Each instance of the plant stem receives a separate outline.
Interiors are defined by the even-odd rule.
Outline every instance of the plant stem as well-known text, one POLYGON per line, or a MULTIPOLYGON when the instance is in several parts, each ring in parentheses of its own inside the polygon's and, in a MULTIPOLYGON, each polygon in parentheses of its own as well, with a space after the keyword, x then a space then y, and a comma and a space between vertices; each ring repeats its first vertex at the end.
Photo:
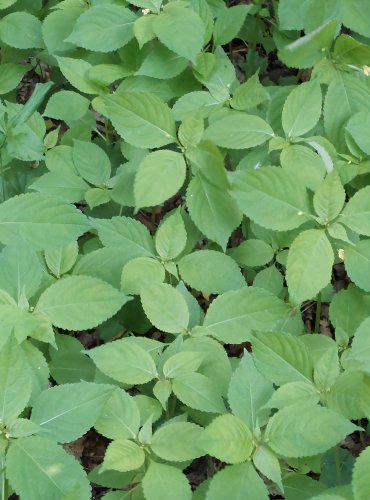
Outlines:
POLYGON ((321 293, 318 293, 317 297, 316 306, 315 325, 314 332, 316 333, 320 333, 320 328, 321 310, 322 304, 321 297, 321 293))

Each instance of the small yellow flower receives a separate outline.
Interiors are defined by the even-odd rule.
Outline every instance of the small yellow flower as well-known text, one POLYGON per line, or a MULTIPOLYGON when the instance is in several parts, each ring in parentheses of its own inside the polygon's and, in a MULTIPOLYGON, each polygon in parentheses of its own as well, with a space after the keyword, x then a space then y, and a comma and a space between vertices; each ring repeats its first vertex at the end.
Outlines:
POLYGON ((342 260, 344 260, 345 256, 345 254, 344 249, 338 249, 338 257, 342 260))
POLYGON ((146 9, 142 9, 142 14, 145 15, 149 14, 150 13, 150 9, 144 8, 146 9))
POLYGON ((297 215, 300 216, 304 215, 304 212, 300 210, 300 211, 297 212, 297 215))
POLYGON ((370 74, 370 67, 365 65, 363 67, 363 73, 366 75, 364 76, 369 76, 370 74))

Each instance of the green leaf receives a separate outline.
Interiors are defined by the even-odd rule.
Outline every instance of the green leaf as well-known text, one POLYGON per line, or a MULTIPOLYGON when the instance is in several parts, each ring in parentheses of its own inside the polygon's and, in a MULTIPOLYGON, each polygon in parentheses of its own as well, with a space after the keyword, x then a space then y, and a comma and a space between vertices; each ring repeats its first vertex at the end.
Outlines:
POLYGON ((179 352, 169 357, 165 362, 163 366, 163 372, 164 376, 168 379, 175 378, 179 376, 185 375, 188 373, 195 372, 203 362, 205 356, 200 352, 184 351, 186 352, 179 352))
POLYGON ((326 173, 325 164, 318 154, 308 147, 298 144, 294 144, 284 148, 281 153, 280 157, 281 165, 291 176, 299 178, 310 190, 315 191, 321 183, 326 173))
POLYGON ((80 3, 69 8, 56 10, 47 15, 42 24, 42 33, 44 42, 47 49, 50 54, 63 53, 72 50, 76 47, 65 40, 70 34, 76 21, 85 9, 86 5, 80 3))
POLYGON ((238 264, 241 267, 259 267, 264 265, 270 262, 273 258, 274 254, 273 250, 269 244, 262 240, 256 239, 248 239, 237 246, 229 250, 228 253, 238 264))
POLYGON ((204 412, 217 413, 223 413, 225 409, 219 389, 215 382, 209 378, 199 373, 194 372, 175 377, 172 382, 172 388, 174 393, 180 401, 191 408, 204 412))
POLYGON ((370 239, 365 239, 360 241, 354 246, 346 246, 344 256, 345 268, 352 281, 360 288, 368 292, 370 291, 370 239))
POLYGON ((282 483, 281 469, 279 461, 275 454, 268 448, 260 444, 253 454, 253 463, 256 468, 265 476, 276 484, 279 488, 283 494, 284 490, 282 483))
POLYGON ((315 81, 306 82, 296 87, 289 95, 285 102, 282 114, 282 123, 285 134, 288 138, 293 137, 302 136, 311 130, 317 123, 321 115, 322 107, 322 96, 319 83, 315 81))
POLYGON ((111 439, 135 439, 138 433, 140 425, 140 414, 134 398, 123 390, 116 388, 105 403, 104 409, 100 414, 94 425, 95 429, 101 434, 111 439))
POLYGON ((348 342, 348 339, 353 336, 355 332, 363 320, 367 319, 369 308, 369 296, 362 292, 351 283, 348 288, 335 294, 329 308, 329 317, 331 322, 335 328, 337 340, 347 339, 345 346, 348 342))
POLYGON ((131 294, 139 294, 150 284, 163 282, 165 278, 165 269, 159 261, 148 257, 139 257, 131 260, 124 265, 121 278, 121 289, 124 293, 131 294))
POLYGON ((32 389, 29 370, 25 356, 13 337, 9 337, 3 344, 0 351, 0 420, 4 423, 11 422, 20 414, 27 404, 30 398, 32 389))
POLYGON ((105 404, 115 387, 83 382, 74 384, 65 384, 50 388, 40 394, 33 407, 31 418, 32 422, 38 424, 40 429, 39 433, 43 437, 63 443, 73 441, 87 432, 94 424, 99 415, 104 409, 105 404))
POLYGON ((0 22, 0 36, 1 40, 11 47, 14 47, 18 49, 41 48, 43 47, 43 43, 41 31, 42 23, 38 18, 27 12, 14 12, 2 18, 0 22))
POLYGON ((235 109, 241 111, 256 107, 256 106, 269 99, 269 94, 265 87, 261 84, 259 78, 258 73, 256 73, 244 83, 237 87, 229 104, 235 109))
POLYGON ((318 406, 299 404, 300 405, 290 406, 279 411, 272 416, 266 428, 264 439, 275 452, 285 457, 299 457, 316 455, 324 452, 334 446, 348 435, 359 428, 339 414, 331 410, 318 406))
POLYGON ((368 399, 368 389, 364 380, 364 375, 361 371, 355 371, 362 368, 358 365, 353 367, 355 370, 346 371, 342 372, 331 387, 327 394, 323 394, 325 403, 328 408, 340 414, 349 419, 360 419, 367 416, 366 406, 368 399), (356 386, 356 390, 352 389, 356 386))
POLYGON ((293 229, 300 226, 307 221, 305 214, 309 212, 308 202, 306 188, 304 184, 280 168, 274 167, 267 167, 252 171, 245 170, 236 172, 232 179, 232 186, 231 195, 235 198, 243 212, 255 222, 260 225, 267 228, 282 231, 293 229))
POLYGON ((195 459, 205 454, 199 444, 202 435, 204 431, 201 427, 193 423, 185 422, 174 422, 161 426, 154 434, 150 446, 152 451, 159 457, 165 460, 178 462, 195 459))
POLYGON ((177 500, 191 500, 192 495, 190 486, 186 477, 179 469, 171 466, 151 461, 148 469, 143 479, 142 484, 143 489, 146 500, 173 500, 173 495, 175 491, 177 500))
POLYGON ((158 38, 164 45, 177 54, 190 60, 194 63, 197 55, 202 50, 205 34, 205 28, 201 19, 195 11, 190 9, 182 2, 173 2, 164 7, 153 23, 153 28, 154 32, 158 38))
POLYGON ((47 197, 36 193, 15 196, 2 203, 0 207, 0 241, 7 244, 15 235, 22 234, 23 238, 31 241, 35 248, 39 250, 54 246, 59 246, 67 244, 73 241, 89 229, 89 225, 85 216, 77 209, 57 199, 47 197))
POLYGON ((367 134, 364 132, 369 125, 370 121, 370 113, 365 110, 357 113, 352 116, 347 123, 345 127, 345 131, 350 134, 351 137, 362 150, 368 155, 370 154, 370 143, 367 134))
POLYGON ((204 130, 204 122, 202 114, 198 111, 194 111, 194 113, 189 113, 184 119, 180 125, 178 132, 178 137, 180 141, 184 148, 188 148, 192 146, 196 146, 200 141, 202 137, 204 130))
POLYGON ((103 97, 103 100, 108 118, 111 120, 118 133, 131 145, 141 148, 158 148, 171 143, 176 142, 175 123, 168 105, 155 95, 147 92, 118 92, 112 95, 103 97))
POLYGON ((302 69, 311 67, 316 63, 324 59, 326 51, 329 49, 336 35, 337 27, 338 24, 336 19, 323 24, 311 32, 280 49, 278 53, 280 60, 290 67, 298 68, 302 68, 302 69))
POLYGON ((368 358, 370 351, 370 338, 368 334, 369 329, 370 325, 370 319, 369 317, 363 320, 355 332, 353 340, 350 351, 343 361, 344 368, 349 369, 361 370, 367 373, 370 373, 370 370, 368 362, 368 358))
POLYGON ((43 114, 44 116, 64 121, 68 123, 78 120, 85 116, 88 110, 90 103, 88 99, 81 95, 72 91, 62 90, 53 94, 50 98, 43 114))
POLYGON ((142 290, 141 295, 141 300, 145 314, 155 327, 165 332, 176 334, 187 328, 189 321, 189 311, 185 300, 179 291, 168 284, 162 283, 160 284, 151 284, 142 290))
POLYGON ((367 448, 361 452, 355 463, 353 471, 352 488, 355 500, 366 500, 370 489, 370 478, 367 472, 369 468, 370 464, 370 448, 367 448))
POLYGON ((313 373, 313 363, 308 349, 301 339, 290 334, 277 332, 272 333, 256 333, 252 339, 253 355, 257 369, 267 378, 272 382, 278 385, 282 385, 291 382, 311 382, 313 373))
POLYGON ((313 201, 315 210, 317 214, 321 219, 323 224, 326 224, 337 217, 341 211, 345 201, 345 192, 339 177, 336 171, 329 173, 315 192, 313 201))
POLYGON ((156 232, 155 239, 155 245, 158 255, 165 260, 171 260, 177 257, 184 249, 186 244, 187 236, 185 225, 179 210, 176 210, 163 221, 156 232))
POLYGON ((356 113, 367 109, 370 93, 366 84, 354 75, 343 72, 337 72, 335 78, 333 78, 328 88, 325 99, 324 110, 324 120, 325 130, 328 138, 340 152, 345 151, 344 130, 349 119, 356 113), (338 102, 342 102, 342 106, 338 106, 338 102))
POLYGON ((20 64, 10 63, 3 63, 0 67, 0 94, 5 94, 16 88, 22 78, 29 68, 26 66, 20 64))
POLYGON ((223 500, 229 496, 231 491, 235 499, 239 499, 248 498, 248 500, 267 500, 269 497, 267 489, 263 481, 256 472, 251 463, 246 463, 228 466, 218 472, 212 477, 205 500, 223 500))
POLYGON ((157 376, 157 370, 153 359, 146 350, 128 339, 121 339, 87 351, 88 356, 93 360, 99 370, 108 376, 120 382, 132 385, 135 384, 143 384, 148 382, 157 376))
MULTIPOLYGON (((154 78, 165 79, 174 78, 184 71, 188 64, 187 60, 160 44, 157 44, 149 53, 145 58, 139 69, 136 73, 136 75, 143 75, 154 78)), ((157 15, 152 18, 147 17, 142 19, 151 19, 151 27, 153 27, 153 22, 157 19, 157 15)), ((153 38, 155 37, 154 32, 153 33, 153 38)))
POLYGON ((357 233, 370 236, 370 186, 366 186, 355 193, 346 205, 339 219, 339 221, 357 233))
POLYGON ((285 303, 265 290, 253 287, 249 287, 234 291, 228 292, 215 299, 208 308, 203 325, 210 330, 210 334, 219 340, 226 343, 240 343, 251 340, 251 330, 261 330, 263 331, 274 330, 275 325, 283 318, 287 317, 289 313, 289 308, 285 303))
POLYGON ((76 261, 78 256, 78 250, 79 250, 77 242, 74 241, 67 245, 55 248, 46 249, 44 254, 46 263, 50 271, 58 278, 62 275, 66 273, 72 268, 76 261))
POLYGON ((214 45, 224 45, 233 39, 236 38, 244 23, 246 17, 252 7, 249 5, 237 5, 224 10, 223 15, 217 18, 214 25, 213 36, 214 45))
POLYGON ((229 238, 232 232, 237 228, 240 223, 242 218, 242 214, 236 202, 229 194, 226 189, 216 185, 199 171, 198 173, 190 182, 187 191, 187 205, 190 216, 198 228, 210 239, 217 243, 225 250, 229 238))
POLYGON ((7 476, 12 487, 16 493, 31 500, 39 500, 44 497, 53 500, 60 500, 78 488, 78 500, 89 500, 91 496, 90 484, 82 467, 77 460, 52 441, 38 436, 34 436, 12 440, 7 456, 7 476), (30 483, 34 486, 29 488, 30 483))
POLYGON ((311 0, 304 0, 298 5, 296 5, 294 0, 280 0, 278 7, 278 11, 279 25, 280 29, 285 30, 298 30, 303 29, 304 25, 304 16, 306 15, 307 5, 310 5, 311 0))
POLYGON ((179 153, 168 150, 160 150, 148 154, 139 165, 135 179, 134 188, 135 203, 137 208, 159 205, 177 193, 184 183, 186 174, 186 165, 183 156, 179 153))
POLYGON ((303 382, 290 382, 286 383, 280 387, 274 392, 267 405, 270 408, 282 409, 288 406, 300 404, 307 404, 316 405, 320 399, 320 395, 318 390, 313 383, 303 382))
POLYGON ((0 288, 10 294, 19 305, 23 298, 30 299, 35 293, 40 286, 42 275, 42 270, 40 262, 33 248, 25 241, 18 236, 10 242, 3 250, 0 255, 0 288))
POLYGON ((145 454, 142 448, 132 441, 125 439, 121 439, 113 441, 109 444, 106 450, 102 466, 104 470, 107 469, 116 470, 122 472, 126 472, 140 468, 144 464, 145 458, 145 454))
POLYGON ((88 94, 99 94, 102 90, 101 86, 89 78, 89 72, 92 66, 89 62, 84 60, 65 57, 56 57, 60 70, 69 83, 79 90, 81 92, 88 94))
MULTIPOLYGON (((349 0, 343 0, 342 5, 342 9, 343 23, 352 30, 366 37, 370 37, 370 32, 369 27, 366 21, 367 16, 370 14, 369 5, 366 0, 359 0, 354 4, 349 0)), ((359 500, 356 497, 355 500, 359 500)))
POLYGON ((257 370, 250 354, 245 350, 243 357, 231 378, 228 393, 228 402, 233 414, 245 421, 250 429, 254 431, 258 425, 263 425, 267 419, 269 414, 269 410, 261 410, 270 398, 273 392, 273 387, 272 383, 268 381, 262 373, 257 370))
POLYGON ((212 122, 208 128, 204 131, 203 139, 212 141, 217 145, 225 148, 236 149, 248 149, 262 144, 275 135, 269 124, 261 118, 257 116, 235 111, 230 111, 226 116, 212 122))
POLYGON ((45 290, 40 297, 34 311, 44 313, 56 327, 72 330, 81 330, 95 327, 115 314, 130 298, 115 289, 110 285, 99 279, 88 276, 69 276, 61 279, 45 290))
POLYGON ((154 246, 149 231, 143 224, 138 221, 128 217, 113 217, 110 219, 93 219, 93 226, 97 229, 99 238, 106 247, 117 247, 121 248, 128 258, 128 260, 136 257, 155 256, 154 246))
POLYGON ((193 288, 209 293, 218 294, 244 287, 246 284, 245 280, 234 260, 230 257, 220 252, 212 250, 200 250, 187 255, 180 260, 178 264, 180 274, 184 282, 193 288), (222 275, 215 273, 215 269, 222 269, 224 274, 222 275))
POLYGON ((314 298, 331 280, 332 267, 334 263, 334 254, 330 243, 326 235, 324 230, 311 229, 300 233, 291 246, 288 254, 286 278, 290 296, 295 303, 299 304, 306 300, 314 298))
POLYGON ((235 416, 230 414, 224 414, 214 419, 203 432, 203 434, 200 438, 199 442, 206 453, 226 463, 235 464, 245 462, 250 456, 254 447, 252 434, 248 426, 242 420, 235 416))
POLYGON ((86 49, 101 52, 108 52, 113 51, 127 44, 133 37, 133 24, 137 18, 131 10, 117 5, 101 5, 93 6, 86 11, 78 18, 70 35, 66 40, 86 49))
POLYGON ((111 171, 111 166, 110 161, 106 153, 100 147, 93 143, 80 141, 79 140, 74 142, 74 146, 72 151, 73 161, 78 172, 85 180, 91 184, 98 186, 104 186, 110 177, 111 171))
POLYGON ((51 171, 39 177, 31 184, 30 189, 37 191, 45 196, 52 196, 56 198, 60 198, 62 201, 70 203, 76 203, 83 199, 87 190, 89 189, 89 185, 80 177, 74 173, 67 171, 63 172, 51 171))

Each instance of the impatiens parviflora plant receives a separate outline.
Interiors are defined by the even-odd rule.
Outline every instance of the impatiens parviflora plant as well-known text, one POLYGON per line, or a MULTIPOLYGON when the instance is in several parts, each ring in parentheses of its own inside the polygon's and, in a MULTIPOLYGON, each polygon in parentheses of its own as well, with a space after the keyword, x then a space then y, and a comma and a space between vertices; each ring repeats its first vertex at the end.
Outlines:
POLYGON ((227 4, 224 0, 0 0, 0 247, 0 497, 6 500, 15 492, 22 500, 81 500, 94 498, 93 484, 105 488, 104 500, 219 500, 237 498, 262 500, 278 494, 289 500, 304 498, 368 499, 370 495, 368 437, 370 410, 370 138, 370 36, 368 0, 305 0, 282 0, 227 4), (86 471, 65 445, 84 436, 92 428, 109 443, 99 466, 86 471), (199 486, 188 482, 200 459, 208 466, 199 486), (277 57, 282 70, 277 86, 268 67, 277 57), (315 323, 309 332, 300 312, 314 310, 315 323), (328 311, 331 328, 321 328, 322 303, 328 311), (348 448, 351 441, 360 441, 362 451, 356 459, 348 448))

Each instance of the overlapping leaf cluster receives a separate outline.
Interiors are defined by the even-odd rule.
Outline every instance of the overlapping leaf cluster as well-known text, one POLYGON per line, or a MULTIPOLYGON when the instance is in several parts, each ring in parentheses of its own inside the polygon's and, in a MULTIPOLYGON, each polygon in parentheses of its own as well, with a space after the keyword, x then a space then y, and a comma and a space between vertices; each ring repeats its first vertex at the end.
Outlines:
POLYGON ((14 491, 23 500, 86 500, 92 497, 91 484, 105 487, 104 500, 219 500, 239 498, 257 500, 282 495, 288 500, 307 498, 368 500, 370 493, 367 423, 370 416, 370 80, 369 0, 273 0, 228 6, 224 0, 0 0, 0 159, 1 163, 0 216, 0 497, 7 500, 14 491), (76 440, 92 428, 109 442, 100 465, 88 472, 62 445, 76 440), (321 303, 328 304, 331 335, 320 333, 321 303), (207 469, 193 489, 188 481, 200 457, 207 469), (315 331, 310 334, 300 312, 316 308, 315 331), (277 59, 283 70, 278 86, 268 69, 277 59), (92 348, 82 344, 77 333, 88 329, 95 340, 92 348), (345 438, 364 449, 357 460, 344 444, 345 438), (29 83, 37 83, 27 97, 21 94, 29 83), (339 271, 346 273, 345 286, 337 279, 339 271))

